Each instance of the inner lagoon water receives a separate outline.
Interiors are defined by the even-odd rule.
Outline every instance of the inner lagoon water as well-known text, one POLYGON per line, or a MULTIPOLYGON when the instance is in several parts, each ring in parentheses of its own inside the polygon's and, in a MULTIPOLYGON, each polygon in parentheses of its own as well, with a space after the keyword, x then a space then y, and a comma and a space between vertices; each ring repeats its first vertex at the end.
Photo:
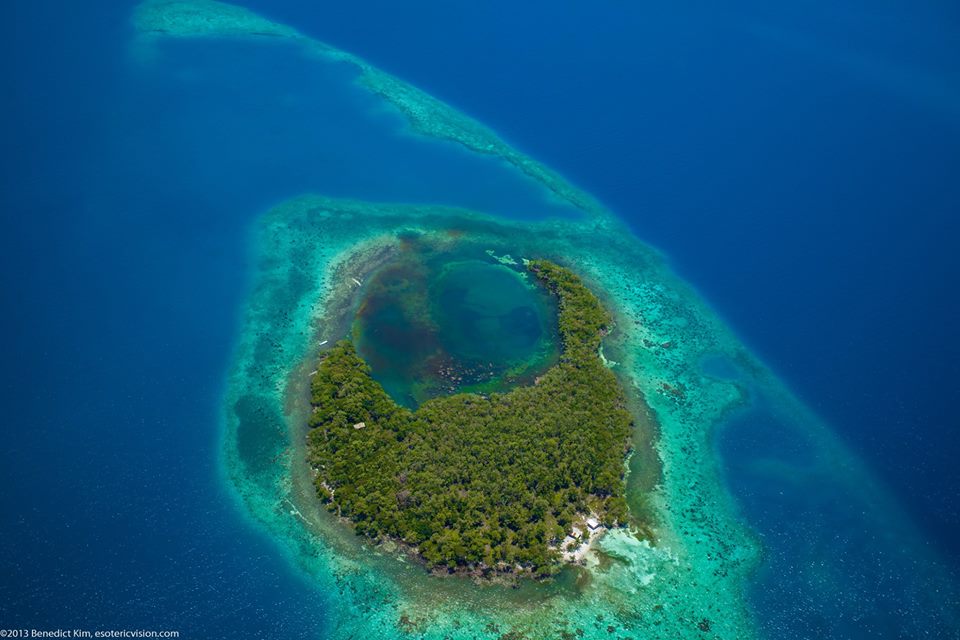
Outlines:
POLYGON ((460 392, 488 393, 505 391, 520 384, 534 384, 535 378, 558 360, 559 346, 555 303, 543 288, 529 281, 522 267, 493 263, 475 245, 472 250, 426 255, 414 246, 373 274, 364 287, 351 334, 359 353, 371 368, 371 374, 397 402, 413 408, 429 398, 460 392))
MULTIPOLYGON (((167 44, 152 63, 129 55, 129 2, 104 2, 89 6, 47 0, 6 7, 3 64, 12 89, 4 110, 2 295, 8 353, 0 370, 7 413, 0 459, 0 625, 22 627, 177 628, 188 637, 307 637, 323 627, 329 603, 233 503, 217 470, 219 402, 248 281, 248 234, 255 216, 282 199, 306 191, 370 200, 443 203, 523 218, 571 214, 499 162, 409 134, 399 117, 345 81, 350 69, 305 60, 287 51, 219 41, 167 44)), ((957 379, 957 228, 960 113, 955 87, 957 14, 946 4, 819 3, 795 10, 740 3, 720 9, 687 4, 656 8, 609 3, 597 8, 493 2, 467 8, 437 3, 290 3, 249 4, 371 60, 479 118, 616 209, 644 239, 653 241, 881 476, 946 570, 955 574, 960 551, 956 423, 950 381, 957 379)), ((874 556, 870 540, 884 532, 851 520, 839 495, 811 507, 755 480, 763 452, 800 497, 817 486, 799 473, 804 447, 762 409, 734 418, 718 447, 743 517, 762 537, 769 556, 752 598, 770 637, 898 637, 897 604, 917 616, 915 605, 886 599, 887 581, 905 579, 874 556), (806 539, 821 540, 824 529, 847 542, 820 550, 829 563, 817 585, 781 579, 806 539)), ((930 637, 952 637, 931 611, 930 637)), ((922 591, 928 564, 924 559, 910 578, 922 591)))

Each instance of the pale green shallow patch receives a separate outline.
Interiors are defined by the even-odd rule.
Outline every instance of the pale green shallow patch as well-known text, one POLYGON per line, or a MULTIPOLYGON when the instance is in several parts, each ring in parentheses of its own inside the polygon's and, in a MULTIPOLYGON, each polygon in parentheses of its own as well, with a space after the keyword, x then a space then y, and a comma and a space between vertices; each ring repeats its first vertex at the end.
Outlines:
POLYGON ((751 638, 757 631, 745 599, 746 582, 760 560, 760 547, 740 522, 720 478, 711 433, 729 411, 745 401, 745 387, 760 391, 775 404, 784 428, 800 433, 812 451, 807 467, 771 468, 771 473, 825 478, 856 498, 850 507, 890 536, 889 549, 908 539, 911 554, 919 548, 905 518, 820 420, 801 403, 736 338, 699 296, 671 272, 655 251, 640 244, 614 216, 554 172, 510 147, 488 128, 417 89, 355 57, 239 7, 217 2, 149 0, 138 8, 134 20, 143 45, 162 37, 252 38, 299 43, 305 53, 356 65, 360 83, 398 108, 419 134, 456 141, 472 151, 498 156, 586 214, 582 221, 512 222, 455 209, 363 203, 304 196, 282 204, 264 216, 257 230, 257 270, 226 395, 224 467, 245 506, 290 552, 292 559, 310 574, 322 593, 330 593, 331 626, 317 634, 337 638, 390 638, 408 635, 432 638, 499 638, 514 631, 526 637, 649 638, 751 638), (618 531, 599 544, 606 557, 591 555, 591 567, 576 584, 526 585, 517 590, 430 577, 400 556, 358 542, 317 505, 302 449, 307 407, 305 381, 321 342, 344 336, 341 319, 349 311, 358 281, 399 248, 398 232, 427 233, 437 246, 470 240, 500 255, 550 258, 579 272, 617 316, 617 332, 605 342, 606 355, 660 424, 657 449, 663 472, 649 505, 656 521, 654 546, 618 531), (739 384, 700 373, 704 358, 719 356, 736 363, 743 375, 739 384))

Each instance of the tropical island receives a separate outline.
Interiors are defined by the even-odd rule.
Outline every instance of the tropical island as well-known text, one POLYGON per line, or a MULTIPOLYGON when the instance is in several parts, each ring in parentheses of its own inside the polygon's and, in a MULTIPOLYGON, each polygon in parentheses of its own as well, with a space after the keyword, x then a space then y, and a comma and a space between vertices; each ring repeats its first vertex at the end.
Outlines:
POLYGON ((414 411, 395 402, 375 379, 351 342, 345 339, 326 352, 312 380, 312 413, 308 438, 308 460, 316 471, 315 489, 329 510, 353 523, 357 533, 378 541, 400 542, 434 571, 489 576, 508 573, 545 577, 558 573, 564 562, 578 557, 574 550, 588 540, 591 530, 625 525, 628 517, 624 478, 632 421, 620 383, 599 357, 600 342, 612 326, 611 316, 575 273, 549 261, 538 260, 525 263, 538 282, 557 298, 561 352, 559 361, 532 384, 489 395, 465 393, 429 399, 414 411))
MULTIPOLYGON (((639 241, 617 216, 555 171, 511 146, 487 126, 359 57, 250 10, 215 0, 144 0, 134 13, 131 55, 146 69, 162 68, 180 44, 281 46, 324 65, 351 65, 358 73, 354 82, 403 117, 414 135, 455 142, 467 151, 501 160, 577 209, 581 215, 536 220, 442 202, 397 203, 353 193, 350 200, 308 192, 278 203, 257 220, 254 239, 255 269, 223 400, 223 470, 244 509, 288 550, 296 563, 335 606, 323 609, 324 635, 334 638, 414 636, 435 639, 670 637, 759 638, 758 622, 747 604, 748 587, 762 558, 760 541, 745 525, 723 482, 713 434, 735 409, 751 402, 748 387, 781 408, 779 428, 813 448, 797 469, 798 477, 823 479, 824 495, 856 486, 852 502, 885 526, 893 521, 880 494, 858 491, 871 481, 827 425, 745 346, 703 298, 677 275, 659 252, 639 241), (332 495, 328 514, 316 498, 318 473, 307 462, 310 386, 318 345, 331 344, 345 334, 357 279, 366 282, 381 261, 401 252, 411 230, 445 246, 463 241, 512 255, 558 256, 606 294, 604 302, 617 318, 616 332, 602 340, 635 420, 626 491, 631 523, 650 526, 650 536, 637 537, 624 526, 590 538, 603 557, 584 571, 567 571, 549 586, 523 579, 514 589, 474 588, 464 580, 436 580, 402 555, 370 551, 341 521, 332 495), (709 362, 732 362, 735 377, 707 369, 709 362)), ((786 461, 761 461, 773 480, 786 476, 786 461)), ((810 562, 809 584, 834 584, 821 580, 822 562, 810 562)), ((843 554, 845 546, 811 544, 808 550, 816 561, 828 546, 843 554)), ((378 372, 362 343, 354 342, 363 359, 378 372)), ((459 389, 492 396, 495 390, 459 389)))

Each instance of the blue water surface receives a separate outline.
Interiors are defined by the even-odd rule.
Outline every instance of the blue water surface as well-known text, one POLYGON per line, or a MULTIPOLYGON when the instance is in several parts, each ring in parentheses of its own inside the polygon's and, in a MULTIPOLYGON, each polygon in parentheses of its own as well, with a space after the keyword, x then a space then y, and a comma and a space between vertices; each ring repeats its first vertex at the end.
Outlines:
POLYGON ((369 200, 448 204, 522 218, 573 214, 500 161, 471 154, 457 145, 413 136, 399 115, 352 85, 353 69, 308 59, 290 47, 212 41, 163 43, 152 61, 131 45, 131 3, 104 3, 81 10, 63 2, 14 7, 3 64, 13 91, 4 112, 2 296, 8 350, 2 372, 5 404, 9 407, 0 462, 0 531, 0 626, 24 628, 175 629, 192 637, 314 637, 325 624, 327 601, 235 504, 218 466, 221 395, 249 279, 252 222, 269 207, 295 195, 310 192, 369 200))
MULTIPOLYGON (((0 626, 174 628, 195 637, 303 637, 324 625, 326 603, 231 501, 217 470, 219 402, 247 283, 249 229, 258 212, 304 190, 368 199, 440 202, 532 218, 560 211, 493 160, 472 158, 448 143, 416 141, 395 127, 398 117, 334 78, 348 69, 311 65, 294 56, 236 44, 164 46, 161 65, 144 69, 128 54, 131 2, 40 0, 3 6, 3 71, 0 272, 5 353, 0 380, 6 411, 0 461, 0 626)), ((948 2, 812 2, 789 7, 764 3, 507 3, 257 0, 247 5, 373 61, 494 127, 510 141, 598 196, 666 254, 732 324, 881 476, 920 527, 930 548, 954 568, 960 560, 960 445, 953 403, 960 374, 957 212, 960 206, 960 95, 958 91, 960 15, 948 2)), ((776 421, 744 417, 719 449, 729 460, 729 482, 751 524, 767 533, 773 554, 790 552, 776 496, 765 496, 737 463, 737 450, 769 450, 789 458, 791 442, 767 437, 776 421)), ((848 637, 894 637, 896 627, 879 617, 839 624, 826 611, 800 607, 788 623, 789 605, 806 586, 754 594, 767 629, 791 629, 798 638, 824 630, 848 637)), ((842 510, 821 513, 842 531, 842 510)))
POLYGON ((275 543, 253 529, 224 487, 217 467, 219 408, 217 404, 244 291, 247 255, 245 222, 256 211, 222 200, 183 189, 181 150, 134 144, 150 137, 146 130, 131 128, 126 50, 129 3, 104 3, 81 7, 64 1, 5 5, 3 72, 9 99, 4 105, 1 279, 5 355, 1 371, 5 415, 0 460, 0 615, 4 628, 67 629, 177 629, 186 637, 301 637, 324 625, 324 608, 304 578, 282 559, 275 543))

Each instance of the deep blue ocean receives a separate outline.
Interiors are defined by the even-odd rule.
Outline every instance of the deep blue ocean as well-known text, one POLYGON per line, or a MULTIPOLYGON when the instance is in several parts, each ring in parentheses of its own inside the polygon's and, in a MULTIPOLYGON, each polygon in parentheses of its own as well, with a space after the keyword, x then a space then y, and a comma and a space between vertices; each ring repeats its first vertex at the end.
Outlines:
MULTIPOLYGON (((4 4, 2 26, 0 308, 5 347, 0 382, 5 413, 0 451, 0 626, 177 628, 189 637, 303 637, 325 620, 306 581, 233 504, 217 470, 219 403, 248 283, 249 233, 256 215, 289 196, 312 190, 335 196, 451 204, 534 217, 557 212, 530 187, 488 161, 383 129, 368 130, 357 116, 383 108, 358 89, 329 95, 330 76, 349 70, 292 62, 282 51, 225 43, 198 56, 195 42, 166 46, 163 66, 145 71, 129 55, 131 1, 38 1, 4 4)), ((960 7, 949 2, 819 0, 790 6, 759 2, 599 3, 428 2, 255 0, 244 5, 369 60, 482 121, 610 206, 669 261, 880 477, 954 573, 960 564, 960 424, 957 414, 960 344, 960 7)), ((741 484, 732 458, 730 488, 756 526, 776 527, 756 488, 741 484)), ((747 420, 717 447, 731 457, 763 432, 747 420)))

